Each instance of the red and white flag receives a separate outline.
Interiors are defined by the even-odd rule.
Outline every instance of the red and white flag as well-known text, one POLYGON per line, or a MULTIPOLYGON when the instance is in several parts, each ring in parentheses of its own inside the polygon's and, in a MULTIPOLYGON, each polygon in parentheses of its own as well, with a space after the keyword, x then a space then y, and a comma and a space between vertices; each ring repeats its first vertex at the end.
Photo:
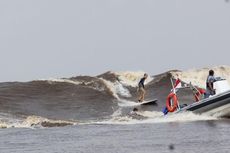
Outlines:
POLYGON ((175 83, 174 85, 174 89, 181 88, 182 87, 181 80, 178 78, 175 83))

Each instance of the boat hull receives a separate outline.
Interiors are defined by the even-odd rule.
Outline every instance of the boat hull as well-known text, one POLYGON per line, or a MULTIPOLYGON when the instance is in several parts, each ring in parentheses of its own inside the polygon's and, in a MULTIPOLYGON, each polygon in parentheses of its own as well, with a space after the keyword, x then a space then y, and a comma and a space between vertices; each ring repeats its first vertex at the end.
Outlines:
POLYGON ((223 93, 222 93, 206 99, 204 99, 200 101, 187 106, 181 109, 179 112, 184 111, 191 111, 197 114, 205 114, 218 117, 230 117, 230 91, 228 91, 223 93))

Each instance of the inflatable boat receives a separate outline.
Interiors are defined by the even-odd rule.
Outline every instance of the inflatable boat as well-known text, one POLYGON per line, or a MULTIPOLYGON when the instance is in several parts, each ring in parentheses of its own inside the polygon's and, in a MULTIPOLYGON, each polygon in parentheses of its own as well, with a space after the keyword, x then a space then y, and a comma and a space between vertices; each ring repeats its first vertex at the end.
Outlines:
MULTIPOLYGON (((191 111, 197 114, 205 114, 218 117, 230 117, 230 87, 227 81, 228 80, 221 80, 214 83, 214 87, 216 90, 216 94, 207 98, 203 98, 205 97, 199 98, 206 93, 199 89, 195 89, 197 91, 194 95, 196 96, 197 101, 191 104, 184 106, 180 106, 177 100, 176 92, 171 92, 167 98, 166 107, 167 105, 165 114, 169 113, 167 112, 180 113, 186 111, 191 111)), ((194 90, 194 86, 190 87, 193 91, 194 90)))

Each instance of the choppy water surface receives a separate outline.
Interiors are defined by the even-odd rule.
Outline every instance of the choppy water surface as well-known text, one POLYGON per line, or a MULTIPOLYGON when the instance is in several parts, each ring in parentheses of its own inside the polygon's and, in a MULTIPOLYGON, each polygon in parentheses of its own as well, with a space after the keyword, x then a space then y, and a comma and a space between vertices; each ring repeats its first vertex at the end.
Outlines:
POLYGON ((57 128, 33 129, 24 129, 18 128, 0 129, 0 150, 4 153, 10 153, 14 152, 21 153, 94 153, 154 153, 152 152, 161 153, 175 152, 184 153, 205 153, 203 152, 212 153, 228 153, 230 149, 230 144, 229 146, 230 138, 229 134, 230 132, 230 120, 218 120, 212 121, 181 122, 138 124, 123 125, 113 124, 101 124, 81 125, 57 128))

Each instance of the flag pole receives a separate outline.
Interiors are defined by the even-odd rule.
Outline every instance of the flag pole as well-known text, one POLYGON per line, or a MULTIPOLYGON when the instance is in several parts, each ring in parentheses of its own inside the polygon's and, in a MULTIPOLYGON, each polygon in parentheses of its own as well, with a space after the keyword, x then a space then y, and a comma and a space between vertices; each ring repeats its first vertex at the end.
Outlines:
MULTIPOLYGON (((173 78, 171 76, 170 81, 171 79, 171 84, 173 88, 173 92, 177 97, 175 86, 174 88, 173 78)), ((180 105, 178 100, 178 108, 180 111, 180 105)))

